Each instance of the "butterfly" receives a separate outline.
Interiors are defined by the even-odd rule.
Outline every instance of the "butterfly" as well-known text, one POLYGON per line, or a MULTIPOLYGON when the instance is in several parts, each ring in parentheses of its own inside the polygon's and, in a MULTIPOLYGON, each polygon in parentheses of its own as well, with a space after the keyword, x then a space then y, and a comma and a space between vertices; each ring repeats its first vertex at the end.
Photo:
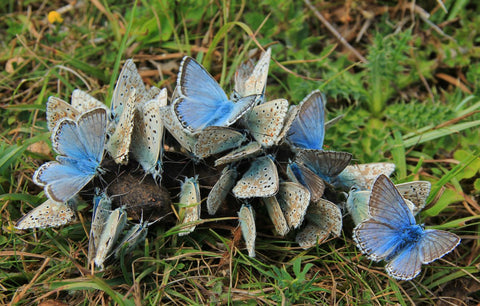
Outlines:
POLYGON ((340 208, 331 202, 323 198, 316 202, 312 202, 308 209, 306 214, 307 224, 296 236, 296 240, 302 248, 307 249, 316 245, 324 241, 331 234, 336 237, 340 236, 342 227, 342 214, 340 208))
POLYGON ((324 98, 320 91, 316 90, 312 92, 297 106, 298 112, 295 117, 288 132, 287 138, 293 148, 322 150, 325 132, 325 127, 324 98))
MULTIPOLYGON (((106 149, 117 164, 128 164, 128 156, 130 149, 131 140, 134 124, 134 118, 136 107, 136 92, 134 88, 130 93, 127 101, 122 106, 122 111, 118 119, 114 119, 109 126, 108 133, 108 140, 106 145, 106 149)), ((116 110, 112 112, 118 113, 118 110, 116 110)))
POLYGON ((18 220, 15 226, 15 228, 20 230, 32 228, 41 228, 56 227, 67 224, 74 219, 75 215, 76 199, 74 198, 64 203, 59 203, 48 199, 40 205, 35 208, 18 220))
POLYGON ((163 89, 154 99, 146 102, 138 106, 135 113, 134 122, 135 120, 131 142, 131 152, 133 156, 140 164, 146 173, 152 174, 153 178, 157 180, 161 178, 162 168, 162 158, 163 138, 164 130, 163 123, 160 117, 160 108, 167 104, 167 90, 163 89))
POLYGON ((298 228, 302 223, 306 212, 310 202, 310 194, 307 188, 300 184, 292 182, 281 182, 279 188, 279 190, 276 197, 284 214, 289 227, 294 228, 298 228))
POLYGON ((148 92, 140 75, 132 59, 128 59, 123 66, 116 83, 112 97, 110 115, 110 124, 108 130, 109 138, 107 144, 107 150, 114 159, 117 164, 127 164, 132 135, 134 124, 134 118, 137 108, 141 108, 145 102, 153 99, 160 94, 160 90, 153 86, 148 92))
MULTIPOLYGON (((430 192, 431 182, 423 181, 414 181, 401 184, 395 185, 397 189, 414 215, 415 215, 425 207, 426 200, 430 192)), ((369 218, 368 207, 371 191, 369 190, 362 190, 353 185, 349 192, 346 204, 347 209, 351 215, 355 225, 369 218)))
POLYGON ((328 151, 314 150, 302 150, 297 152, 295 159, 295 162, 306 166, 318 176, 326 182, 331 183, 345 168, 350 162, 352 158, 352 154, 345 152, 328 151))
POLYGON ((262 147, 258 142, 252 141, 246 145, 242 146, 219 158, 214 163, 215 167, 226 164, 231 163, 242 160, 248 158, 257 156, 263 152, 262 147))
POLYGON ((239 220, 243 238, 244 238, 248 252, 249 257, 255 257, 255 248, 256 230, 254 212, 253 208, 247 204, 243 204, 240 209, 238 213, 239 220))
POLYGON ((389 177, 393 173, 395 169, 395 164, 391 163, 384 163, 370 163, 364 164, 348 165, 338 176, 333 183, 334 186, 338 188, 350 189, 354 185, 361 190, 370 190, 374 182, 378 175, 383 174, 389 177))
POLYGON ((235 122, 260 100, 260 95, 251 95, 240 99, 236 102, 229 100, 224 92, 215 80, 200 64, 190 57, 184 57, 181 64, 177 80, 176 98, 173 102, 174 111, 177 117, 184 128, 191 132, 199 131, 208 126, 229 126, 235 122))
MULTIPOLYGON (((185 180, 181 186, 180 199, 179 197, 180 209, 179 214, 182 225, 183 224, 191 223, 200 220, 201 207, 200 205, 201 201, 198 181, 198 177, 185 178, 185 180)), ((183 228, 179 235, 180 236, 187 235, 195 230, 196 224, 190 225, 183 228)))
POLYGON ((94 261, 96 266, 103 269, 103 265, 105 261, 110 255, 112 250, 124 228, 126 224, 127 218, 127 213, 121 206, 111 212, 108 217, 104 226, 102 233, 101 233, 96 251, 94 261))
POLYGON ((264 52, 263 52, 256 64, 251 58, 239 66, 235 73, 235 81, 233 97, 236 100, 253 94, 264 96, 265 92, 270 61, 271 59, 271 49, 269 48, 264 52))
POLYGON ((75 120, 64 118, 59 121, 52 133, 51 139, 54 151, 59 154, 54 161, 48 162, 39 167, 35 172, 33 176, 34 183, 43 187, 48 198, 56 202, 64 203, 79 192, 97 173, 102 172, 100 165, 103 157, 107 119, 106 110, 102 108, 97 108, 82 114, 75 120))
POLYGON ((370 218, 362 222, 355 227, 353 233, 353 238, 361 252, 367 255, 370 260, 377 261, 384 260, 388 263, 385 268, 389 276, 402 280, 411 280, 420 273, 422 264, 427 264, 443 256, 453 250, 460 242, 460 238, 455 234, 440 230, 426 229, 416 223, 412 212, 393 183, 383 173, 374 182, 369 202, 369 212, 370 218))
POLYGON ((302 164, 298 164, 294 162, 290 162, 287 166, 286 172, 289 179, 293 182, 299 183, 306 187, 309 191, 311 195, 311 201, 316 202, 321 198, 324 192, 325 188, 325 184, 323 180, 306 166, 302 164))
POLYGON ((147 101, 153 98, 153 96, 149 97, 141 76, 139 74, 135 64, 132 59, 128 59, 124 64, 118 78, 113 92, 111 104, 111 117, 114 125, 118 124, 124 111, 125 105, 132 95, 133 91, 135 93, 134 105, 143 101, 147 101))
POLYGON ((268 156, 259 157, 252 162, 249 169, 244 174, 240 180, 236 184, 233 189, 233 194, 238 198, 265 197, 273 196, 277 193, 279 186, 279 177, 272 156, 268 155, 268 156))
POLYGON ((94 259, 99 245, 100 238, 102 234, 108 218, 111 212, 111 198, 104 192, 101 193, 97 190, 96 194, 93 200, 94 204, 92 212, 92 219, 90 231, 89 236, 88 259, 89 263, 94 259))
POLYGON ((117 259, 120 255, 122 251, 124 255, 125 254, 130 255, 130 253, 137 245, 145 240, 148 233, 148 226, 152 224, 147 221, 140 221, 140 223, 136 224, 128 230, 122 240, 119 242, 117 247, 112 252, 117 259))
POLYGON ((246 136, 232 128, 215 126, 209 126, 204 129, 198 133, 197 138, 194 145, 193 152, 194 155, 199 158, 205 158, 212 155, 223 152, 230 149, 237 147, 246 139, 246 136))
POLYGON ((233 186, 238 175, 238 173, 236 169, 232 167, 226 167, 222 170, 222 174, 211 190, 207 198, 207 210, 210 215, 214 215, 218 209, 220 205, 224 202, 228 194, 231 190, 233 186))
POLYGON ((291 230, 288 224, 283 211, 275 195, 270 197, 262 197, 261 200, 266 207, 270 218, 275 228, 275 230, 279 235, 284 236, 291 230))
POLYGON ((259 105, 254 107, 248 112, 246 113, 245 118, 246 125, 255 140, 264 147, 269 147, 278 143, 280 139, 279 137, 284 125, 284 122, 287 116, 288 108, 288 101, 284 99, 277 99, 259 105))

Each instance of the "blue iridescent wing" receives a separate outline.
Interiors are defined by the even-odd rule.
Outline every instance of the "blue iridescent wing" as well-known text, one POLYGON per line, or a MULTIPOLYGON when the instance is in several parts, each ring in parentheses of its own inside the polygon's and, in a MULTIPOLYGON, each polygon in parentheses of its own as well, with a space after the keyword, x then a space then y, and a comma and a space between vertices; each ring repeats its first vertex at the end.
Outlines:
POLYGON ((412 211, 409 208, 402 196, 388 177, 382 174, 378 177, 373 186, 369 202, 369 213, 372 218, 378 221, 389 225, 397 230, 400 230, 406 227, 411 226, 416 224, 412 211))
POLYGON ((408 280, 412 279, 417 276, 420 272, 422 263, 420 255, 420 243, 413 243, 408 245, 391 260, 385 267, 386 270, 389 275, 397 279, 404 280, 408 280))
POLYGON ((295 161, 306 166, 325 181, 329 183, 344 170, 346 166, 350 163, 352 156, 350 153, 346 152, 327 151, 313 150, 301 150, 297 153, 295 161))
POLYGON ((299 105, 300 109, 289 130, 287 138, 292 145, 298 148, 322 150, 323 145, 325 130, 324 126, 325 122, 324 105, 322 94, 317 90, 309 94, 299 105))
POLYGON ((193 58, 185 57, 182 62, 177 81, 177 97, 173 103, 174 111, 182 126, 190 131, 197 131, 209 126, 228 126, 232 124, 237 120, 249 109, 256 103, 258 97, 254 95, 240 99, 235 103, 229 100, 224 92, 212 76, 197 62, 193 58))

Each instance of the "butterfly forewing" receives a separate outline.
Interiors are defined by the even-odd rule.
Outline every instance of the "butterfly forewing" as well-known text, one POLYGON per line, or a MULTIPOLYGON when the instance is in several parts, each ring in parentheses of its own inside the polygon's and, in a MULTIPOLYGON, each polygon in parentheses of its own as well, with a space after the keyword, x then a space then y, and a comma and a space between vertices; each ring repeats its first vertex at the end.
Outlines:
POLYGON ((293 121, 289 130, 287 138, 293 146, 297 148, 322 150, 323 146, 324 136, 325 131, 324 126, 325 119, 323 98, 321 92, 317 90, 309 94, 298 106, 300 109, 296 117, 293 121))
POLYGON ((405 201, 400 194, 393 183, 384 175, 380 175, 374 183, 370 197, 369 204, 369 214, 374 219, 384 223, 389 224, 393 227, 398 228, 407 227, 416 224, 414 217, 407 205, 405 201))

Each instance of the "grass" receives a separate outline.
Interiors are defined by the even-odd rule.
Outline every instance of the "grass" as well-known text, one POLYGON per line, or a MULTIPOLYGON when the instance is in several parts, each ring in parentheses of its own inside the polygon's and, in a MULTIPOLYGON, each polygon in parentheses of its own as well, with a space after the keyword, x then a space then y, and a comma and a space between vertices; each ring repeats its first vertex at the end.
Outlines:
POLYGON ((313 4, 338 31, 369 63, 362 63, 339 43, 303 2, 260 1, 254 5, 240 1, 139 1, 135 7, 128 1, 80 1, 72 7, 61 1, 46 2, 31 0, 20 4, 11 0, 0 8, 0 61, 4 69, 0 73, 0 205, 1 209, 0 260, 0 303, 27 304, 51 300, 62 301, 68 304, 288 304, 474 304, 480 301, 479 263, 480 165, 478 142, 480 138, 480 66, 478 58, 479 5, 467 1, 445 1, 446 12, 434 1, 415 5, 375 1, 331 3, 319 2, 313 4), (306 251, 297 246, 292 235, 281 237, 272 236, 271 224, 257 224, 256 258, 247 258, 236 220, 219 220, 203 223, 189 236, 177 237, 178 229, 160 223, 151 228, 145 245, 120 262, 92 275, 86 264, 90 207, 87 202, 80 206, 78 221, 62 228, 20 232, 13 229, 16 219, 43 201, 42 190, 32 183, 31 177, 37 167, 52 157, 44 114, 46 100, 50 94, 66 99, 76 87, 86 90, 107 104, 122 61, 133 56, 146 83, 173 90, 180 59, 185 53, 201 60, 226 89, 232 89, 234 69, 256 45, 272 45, 272 61, 267 92, 269 98, 285 98, 296 104, 313 89, 321 89, 328 98, 329 118, 345 113, 345 118, 327 131, 325 144, 330 148, 352 152, 356 162, 392 161, 397 164, 395 183, 421 178, 431 181, 433 186, 429 204, 419 218, 428 226, 447 229, 461 236, 462 242, 453 253, 423 268, 419 277, 409 282, 388 278, 381 264, 372 263, 361 255, 351 239, 352 226, 347 215, 342 236, 306 251), (60 11, 64 22, 51 24, 46 16, 53 10, 60 11), (429 23, 425 19, 424 11, 430 13, 429 23))

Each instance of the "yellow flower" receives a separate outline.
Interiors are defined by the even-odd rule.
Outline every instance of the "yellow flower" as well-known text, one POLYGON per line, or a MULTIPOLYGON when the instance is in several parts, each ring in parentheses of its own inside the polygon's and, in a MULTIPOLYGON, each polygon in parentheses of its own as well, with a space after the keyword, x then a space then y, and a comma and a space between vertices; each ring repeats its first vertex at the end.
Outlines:
POLYGON ((63 22, 63 19, 60 14, 56 11, 50 11, 47 18, 50 23, 52 24, 56 22, 61 23, 63 22))

